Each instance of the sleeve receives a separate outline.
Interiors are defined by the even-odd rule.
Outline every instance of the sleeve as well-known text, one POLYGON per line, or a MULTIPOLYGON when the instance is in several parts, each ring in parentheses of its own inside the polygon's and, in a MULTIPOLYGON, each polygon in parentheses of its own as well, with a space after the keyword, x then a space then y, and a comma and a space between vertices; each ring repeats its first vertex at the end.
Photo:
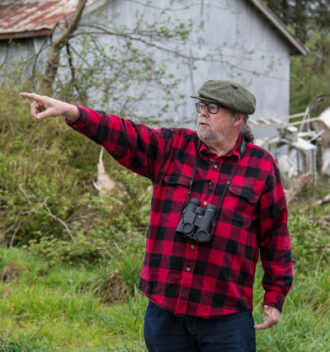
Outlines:
POLYGON ((264 270, 264 273, 262 282, 265 292, 263 305, 267 305, 275 307, 281 311, 284 303, 285 298, 291 287, 293 280, 293 268, 291 247, 290 242, 287 223, 288 217, 288 211, 284 191, 280 179, 280 175, 277 166, 273 164, 273 169, 268 175, 264 189, 260 199, 259 230, 259 247, 262 265, 264 270))
POLYGON ((154 179, 158 173, 165 158, 165 149, 168 141, 172 134, 172 130, 163 128, 161 129, 152 129, 142 124, 137 124, 129 120, 125 120, 118 117, 101 111, 97 111, 78 106, 80 113, 79 118, 73 122, 66 120, 67 124, 79 132, 101 145, 122 165, 143 176, 154 179))

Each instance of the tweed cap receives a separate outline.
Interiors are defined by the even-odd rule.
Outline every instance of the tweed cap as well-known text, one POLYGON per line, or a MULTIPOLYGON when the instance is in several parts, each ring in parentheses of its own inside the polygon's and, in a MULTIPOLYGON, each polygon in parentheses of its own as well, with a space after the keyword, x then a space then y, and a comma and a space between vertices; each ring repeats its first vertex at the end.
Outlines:
POLYGON ((245 88, 239 84, 234 82, 221 80, 210 80, 206 81, 198 91, 199 96, 192 96, 192 98, 213 102, 220 103, 225 108, 238 112, 245 114, 250 114, 254 113, 256 105, 256 99, 254 95, 249 91, 245 88))

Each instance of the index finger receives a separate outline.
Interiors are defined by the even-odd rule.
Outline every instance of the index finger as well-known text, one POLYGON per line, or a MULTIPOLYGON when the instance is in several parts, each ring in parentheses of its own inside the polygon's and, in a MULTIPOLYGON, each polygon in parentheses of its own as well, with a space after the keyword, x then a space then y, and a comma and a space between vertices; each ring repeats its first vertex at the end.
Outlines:
POLYGON ((26 98, 42 103, 43 101, 43 97, 40 95, 33 93, 31 93, 21 92, 20 95, 25 98, 26 98))

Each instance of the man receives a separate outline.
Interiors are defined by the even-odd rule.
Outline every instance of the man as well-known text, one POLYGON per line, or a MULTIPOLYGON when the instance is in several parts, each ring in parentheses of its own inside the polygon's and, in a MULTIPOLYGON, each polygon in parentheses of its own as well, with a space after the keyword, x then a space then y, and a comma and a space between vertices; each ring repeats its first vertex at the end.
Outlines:
POLYGON ((284 301, 292 283, 292 260, 287 225, 287 207, 278 169, 272 157, 265 150, 250 143, 254 139, 246 126, 248 115, 255 111, 255 97, 246 89, 237 83, 213 80, 205 82, 198 92, 196 107, 198 112, 197 132, 186 129, 154 129, 109 115, 34 94, 22 93, 23 97, 34 99, 30 109, 35 119, 41 120, 50 116, 63 115, 70 126, 102 145, 118 162, 139 174, 151 179, 154 186, 150 222, 147 237, 145 258, 140 277, 139 288, 150 300, 146 313, 144 334, 148 349, 153 352, 190 351, 212 352, 217 351, 255 351, 255 329, 270 328, 279 322, 284 301), (264 271, 263 284, 265 291, 263 306, 266 319, 262 324, 254 325, 252 314, 252 293, 255 269, 260 251, 264 271))

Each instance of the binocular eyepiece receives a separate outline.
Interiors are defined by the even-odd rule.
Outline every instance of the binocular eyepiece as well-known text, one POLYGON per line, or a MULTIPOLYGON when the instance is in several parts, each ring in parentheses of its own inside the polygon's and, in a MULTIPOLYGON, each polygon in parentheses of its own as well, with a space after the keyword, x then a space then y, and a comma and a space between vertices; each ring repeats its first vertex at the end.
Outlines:
POLYGON ((182 216, 178 225, 176 231, 200 243, 205 243, 210 241, 212 234, 208 232, 215 217, 217 208, 210 204, 206 205, 205 209, 202 207, 200 202, 197 198, 192 198, 187 204, 182 213, 182 216))

